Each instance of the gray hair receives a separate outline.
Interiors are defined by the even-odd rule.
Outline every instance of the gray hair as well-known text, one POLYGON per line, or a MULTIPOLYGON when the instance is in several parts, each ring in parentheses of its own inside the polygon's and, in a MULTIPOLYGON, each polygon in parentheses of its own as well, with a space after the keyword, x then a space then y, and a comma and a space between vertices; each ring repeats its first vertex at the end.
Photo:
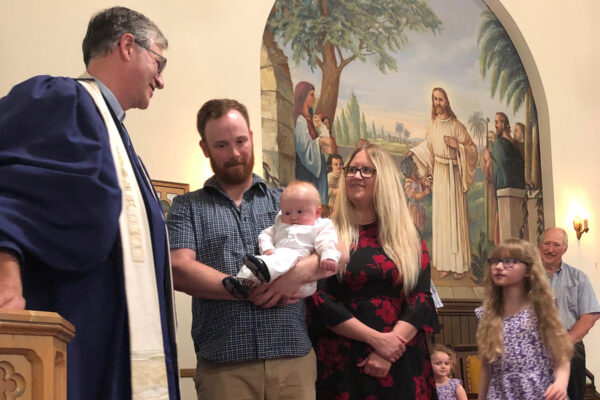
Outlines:
POLYGON ((540 237, 539 245, 540 244, 541 245, 543 243, 546 233, 551 230, 555 229, 561 231, 563 234, 563 244, 565 248, 568 248, 568 237, 567 233, 563 228, 557 227, 549 227, 545 229, 540 237))
POLYGON ((145 48, 149 48, 153 40, 163 49, 168 48, 168 41, 157 26, 145 16, 133 10, 123 7, 113 7, 99 12, 90 19, 85 37, 82 44, 83 56, 86 67, 92 58, 105 55, 110 54, 117 45, 120 37, 124 34, 129 33, 133 35, 137 44, 145 48))

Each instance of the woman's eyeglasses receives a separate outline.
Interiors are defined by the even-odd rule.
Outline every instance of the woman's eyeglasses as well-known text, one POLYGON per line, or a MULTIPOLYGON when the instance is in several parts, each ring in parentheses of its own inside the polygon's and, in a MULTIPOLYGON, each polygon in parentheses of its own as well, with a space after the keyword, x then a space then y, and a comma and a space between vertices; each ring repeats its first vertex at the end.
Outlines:
POLYGON ((376 169, 374 168, 364 166, 366 167, 364 167, 348 166, 344 168, 345 175, 350 177, 354 176, 358 173, 360 173, 361 177, 364 178, 370 178, 376 173, 376 169))
POLYGON ((525 261, 521 260, 517 258, 489 258, 488 257, 487 262, 490 268, 494 268, 497 267, 500 261, 505 269, 510 269, 514 268, 515 264, 519 262, 523 263, 523 264, 527 265, 529 264, 525 261))

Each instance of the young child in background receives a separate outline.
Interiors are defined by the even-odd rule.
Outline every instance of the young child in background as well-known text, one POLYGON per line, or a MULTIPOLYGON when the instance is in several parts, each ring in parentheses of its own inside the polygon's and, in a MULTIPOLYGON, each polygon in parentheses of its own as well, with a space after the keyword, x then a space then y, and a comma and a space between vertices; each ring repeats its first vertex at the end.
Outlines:
POLYGON ((453 374, 456 363, 456 356, 454 352, 444 345, 438 344, 434 344, 430 350, 432 366, 437 390, 438 400, 467 400, 467 395, 460 379, 450 378, 453 374))
MULTIPOLYGON (((222 284, 235 298, 248 299, 250 286, 272 281, 285 273, 299 261, 315 251, 320 255, 320 267, 329 271, 336 271, 338 261, 341 255, 337 248, 337 233, 330 219, 320 218, 321 212, 321 203, 319 193, 313 185, 307 182, 293 181, 284 190, 280 199, 280 212, 276 217, 274 225, 262 231, 259 237, 259 249, 262 255, 258 256, 248 255, 244 258, 244 264, 236 276, 230 276, 223 279, 222 284)), ((317 281, 304 284, 300 287, 299 292, 302 297, 308 297, 316 291, 317 281)))
POLYGON ((423 184, 421 179, 418 175, 417 168, 413 161, 412 156, 404 158, 401 162, 401 168, 402 172, 406 178, 404 186, 405 191, 408 202, 408 206, 409 212, 414 223, 421 233, 424 230, 426 218, 424 204, 423 206, 422 201, 431 191, 431 185, 427 186, 423 184))
POLYGON ((341 155, 337 154, 333 154, 328 157, 327 163, 329 172, 327 176, 328 184, 329 206, 333 207, 338 190, 339 178, 342 172, 343 168, 343 159, 341 155))
POLYGON ((486 293, 482 307, 475 310, 480 321, 477 332, 477 339, 482 366, 479 385, 479 399, 566 400, 569 375, 573 346, 560 320, 547 276, 541 262, 538 247, 519 239, 508 239, 498 245, 488 259, 489 268, 484 279, 486 293))

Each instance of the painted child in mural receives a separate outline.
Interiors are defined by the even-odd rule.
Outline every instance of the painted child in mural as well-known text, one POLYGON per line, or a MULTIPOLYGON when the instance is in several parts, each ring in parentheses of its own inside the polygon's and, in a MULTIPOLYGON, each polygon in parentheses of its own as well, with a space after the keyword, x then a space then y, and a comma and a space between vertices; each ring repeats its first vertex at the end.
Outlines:
POLYGON ((431 184, 425 185, 420 177, 419 177, 417 168, 411 156, 407 156, 401 162, 401 168, 402 172, 406 178, 404 187, 408 201, 408 206, 409 212, 414 223, 421 233, 424 230, 426 218, 424 204, 423 206, 422 201, 431 191, 431 184))
MULTIPOLYGON (((294 267, 298 261, 315 252, 320 256, 320 267, 328 271, 335 271, 341 254, 337 247, 337 234, 331 219, 321 218, 321 202, 319 194, 314 186, 308 182, 298 181, 292 181, 285 189, 281 195, 280 202, 280 210, 273 225, 260 233, 258 240, 261 255, 257 256, 250 254, 244 257, 244 265, 235 276, 228 276, 222 280, 223 286, 236 298, 247 299, 249 295, 250 286, 271 282, 294 267)), ((316 291, 317 281, 302 284, 299 289, 300 297, 308 297, 316 291)))
POLYGON ((338 190, 339 182, 339 178, 341 175, 343 168, 343 159, 341 155, 337 154, 333 154, 328 157, 327 163, 329 172, 328 175, 328 182, 329 206, 333 207, 338 190))
POLYGON ((432 92, 431 121, 426 139, 406 153, 405 157, 414 155, 413 159, 425 181, 432 181, 432 264, 440 273, 440 279, 452 274, 454 279, 462 279, 471 266, 471 255, 467 208, 467 194, 473 182, 478 154, 476 146, 463 124, 459 121, 450 106, 448 95, 443 88, 434 88, 432 92))
POLYGON ((294 132, 296 157, 295 176, 297 180, 306 181, 312 183, 317 189, 319 193, 323 204, 328 204, 328 193, 326 155, 332 153, 332 139, 329 137, 320 137, 319 132, 315 126, 313 118, 313 108, 315 104, 315 91, 314 87, 310 82, 302 81, 296 85, 294 93, 294 105, 293 116, 295 123, 295 128, 294 132))

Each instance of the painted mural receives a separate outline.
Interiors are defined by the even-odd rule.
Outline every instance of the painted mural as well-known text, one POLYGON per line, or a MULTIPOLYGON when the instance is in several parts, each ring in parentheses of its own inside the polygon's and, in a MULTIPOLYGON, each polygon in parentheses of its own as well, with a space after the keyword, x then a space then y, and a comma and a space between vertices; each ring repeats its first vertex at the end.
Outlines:
POLYGON ((324 204, 332 204, 343 164, 359 141, 366 140, 376 143, 391 152, 405 179, 405 189, 412 218, 429 246, 432 257, 432 276, 437 288, 454 288, 456 297, 478 291, 490 249, 503 238, 519 237, 535 241, 543 229, 543 220, 537 114, 530 84, 519 56, 509 36, 493 14, 481 0, 366 0, 359 2, 336 0, 276 0, 265 27, 261 52, 261 81, 264 177, 274 185, 283 185, 295 178, 310 181, 318 188, 324 204))

